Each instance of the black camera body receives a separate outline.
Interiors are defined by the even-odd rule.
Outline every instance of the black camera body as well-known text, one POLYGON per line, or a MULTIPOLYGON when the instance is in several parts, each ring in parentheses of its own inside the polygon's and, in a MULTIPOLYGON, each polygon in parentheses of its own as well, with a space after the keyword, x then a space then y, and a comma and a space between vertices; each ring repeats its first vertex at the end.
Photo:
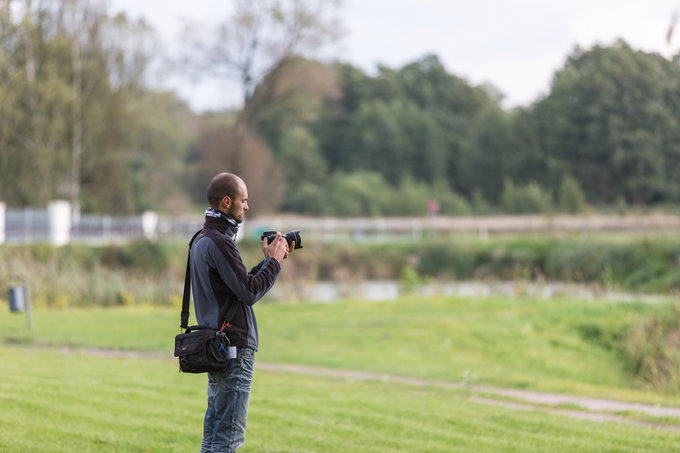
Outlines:
MULTIPOLYGON (((296 243, 294 249, 298 249, 302 248, 302 240, 300 236, 300 230, 294 230, 289 232, 281 236, 288 242, 289 248, 293 241, 296 243)), ((270 244, 276 237, 277 231, 264 231, 261 236, 261 240, 267 239, 267 243, 270 244)))

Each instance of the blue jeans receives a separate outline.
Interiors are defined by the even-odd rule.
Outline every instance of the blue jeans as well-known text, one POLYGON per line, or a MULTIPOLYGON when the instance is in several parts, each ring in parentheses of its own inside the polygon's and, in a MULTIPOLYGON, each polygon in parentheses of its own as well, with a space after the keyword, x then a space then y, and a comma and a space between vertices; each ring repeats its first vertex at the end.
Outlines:
POLYGON ((227 368, 223 371, 208 373, 208 383, 207 392, 208 396, 207 407, 204 422, 204 435, 201 447, 201 453, 234 452, 244 444, 249 400, 252 382, 254 363, 254 350, 249 348, 238 348, 237 358, 229 360, 227 368))

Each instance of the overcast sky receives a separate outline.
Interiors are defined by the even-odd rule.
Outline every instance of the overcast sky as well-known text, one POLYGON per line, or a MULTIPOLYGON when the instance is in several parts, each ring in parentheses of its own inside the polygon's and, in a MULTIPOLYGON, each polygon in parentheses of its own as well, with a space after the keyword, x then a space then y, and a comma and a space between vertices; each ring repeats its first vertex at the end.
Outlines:
MULTIPOLYGON (((344 0, 341 10, 341 19, 346 30, 345 38, 331 51, 336 59, 351 63, 372 74, 377 64, 398 68, 429 53, 438 55, 448 71, 474 84, 491 83, 505 95, 504 107, 529 104, 548 91, 551 77, 577 45, 588 48, 595 44, 608 45, 623 37, 633 48, 670 55, 680 50, 680 27, 669 45, 665 39, 674 13, 680 6, 680 0, 350 0, 344 0)), ((209 25, 228 17, 228 0, 108 0, 112 12, 124 11, 134 18, 143 17, 156 29, 165 46, 173 46, 178 38, 184 21, 209 25)), ((240 97, 238 89, 223 82, 209 81, 202 82, 172 78, 163 82, 176 91, 197 111, 234 107, 240 97)))

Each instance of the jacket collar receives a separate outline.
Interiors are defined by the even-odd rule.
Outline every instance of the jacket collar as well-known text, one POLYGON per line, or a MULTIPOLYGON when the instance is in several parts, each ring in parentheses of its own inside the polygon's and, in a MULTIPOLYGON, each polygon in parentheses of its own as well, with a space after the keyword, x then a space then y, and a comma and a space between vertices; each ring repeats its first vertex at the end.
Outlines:
POLYGON ((205 212, 205 216, 204 229, 216 229, 223 234, 226 234, 233 238, 236 236, 239 226, 238 222, 220 210, 212 208, 208 208, 205 212))

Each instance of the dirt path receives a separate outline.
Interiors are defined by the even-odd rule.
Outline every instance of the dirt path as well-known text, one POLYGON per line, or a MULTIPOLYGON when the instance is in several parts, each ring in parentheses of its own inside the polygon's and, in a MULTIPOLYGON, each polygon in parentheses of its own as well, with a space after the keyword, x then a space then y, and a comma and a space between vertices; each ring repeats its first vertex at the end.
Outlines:
MULTIPOLYGON (((467 388, 470 392, 470 399, 479 403, 512 409, 529 411, 540 410, 559 415, 600 422, 615 422, 666 430, 680 431, 680 425, 670 425, 648 422, 629 417, 626 412, 658 417, 680 418, 680 408, 648 404, 624 402, 606 399, 523 390, 471 385, 467 385, 463 383, 393 375, 381 373, 335 369, 312 366, 256 362, 256 369, 260 370, 345 379, 390 382, 413 386, 458 389, 467 388)), ((176 360, 170 354, 158 352, 68 348, 57 348, 64 354, 83 354, 97 357, 171 359, 176 360)))
MULTIPOLYGON (((530 406, 535 409, 539 406, 577 406, 587 411, 620 413, 625 412, 635 412, 657 417, 680 417, 680 408, 653 405, 649 404, 631 403, 604 399, 540 392, 473 385, 466 387, 472 392, 498 396, 523 401, 522 407, 530 406)), ((340 378, 359 380, 377 380, 417 386, 430 386, 459 389, 467 386, 461 383, 415 378, 368 372, 341 370, 307 366, 264 363, 257 363, 256 368, 264 370, 340 378)), ((508 401, 486 398, 476 398, 479 402, 492 403, 508 406, 515 404, 508 401)), ((560 413, 583 412, 575 410, 560 410, 560 413)))

